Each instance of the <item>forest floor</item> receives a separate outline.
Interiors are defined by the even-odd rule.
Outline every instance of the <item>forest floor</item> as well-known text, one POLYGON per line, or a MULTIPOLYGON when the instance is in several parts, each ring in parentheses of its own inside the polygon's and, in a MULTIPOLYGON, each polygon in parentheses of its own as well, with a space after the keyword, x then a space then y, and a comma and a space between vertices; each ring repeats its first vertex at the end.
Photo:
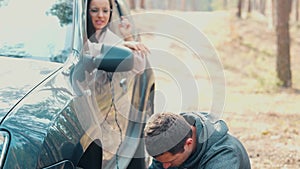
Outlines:
POLYGON ((269 21, 265 18, 260 16, 253 16, 246 19, 238 19, 231 16, 229 24, 232 28, 231 39, 222 45, 217 47, 223 62, 224 68, 226 73, 227 87, 229 91, 227 102, 227 108, 224 113, 224 118, 228 123, 232 132, 240 138, 247 148, 253 168, 287 168, 291 169, 300 168, 300 91, 300 76, 299 72, 300 66, 300 59, 299 55, 300 51, 300 27, 291 21, 291 65, 293 89, 282 89, 277 86, 278 82, 276 78, 276 36, 275 29, 271 29, 269 21))
MULTIPOLYGON (((226 83, 225 88, 225 96, 223 113, 221 118, 227 122, 230 132, 241 140, 245 146, 250 157, 251 163, 253 169, 277 169, 291 169, 300 168, 300 61, 300 27, 291 22, 291 64, 293 88, 289 89, 283 89, 278 86, 278 81, 276 78, 276 36, 275 29, 271 27, 269 20, 255 13, 248 17, 243 19, 237 19, 233 13, 224 11, 212 12, 209 13, 201 12, 155 11, 150 11, 178 17, 193 25, 203 32, 211 42, 215 48, 222 64, 226 83)), ((153 18, 153 20, 136 20, 137 24, 141 32, 161 26, 158 18, 153 18)), ((169 46, 163 44, 165 51, 175 51, 174 55, 178 55, 182 56, 184 49, 178 45, 170 43, 169 46)), ((162 92, 166 91, 170 88, 170 84, 164 84, 160 81, 166 80, 158 74, 157 81, 157 88, 162 92)), ((202 79, 208 79, 202 73, 206 71, 199 71, 194 74, 194 79, 198 79, 203 86, 209 84, 202 79)), ((155 48, 155 39, 152 35, 147 35, 142 38, 148 46, 155 48)), ((174 99, 174 90, 163 94, 172 96, 164 96, 165 101, 174 99)), ((210 106, 211 102, 207 102, 209 103, 188 109, 193 110, 200 107, 205 108, 210 106)), ((150 62, 156 62, 165 56, 160 56, 156 58, 152 56, 150 62)), ((164 110, 170 110, 176 105, 176 101, 169 107, 165 105, 164 110)), ((162 95, 158 93, 156 103, 158 104, 163 100, 158 98, 162 95)), ((205 89, 198 95, 205 96, 205 89)), ((146 11, 135 11, 134 13, 140 14, 146 11)), ((180 27, 171 27, 174 29, 182 29, 180 27)), ((189 35, 189 30, 185 30, 186 34, 189 35)))

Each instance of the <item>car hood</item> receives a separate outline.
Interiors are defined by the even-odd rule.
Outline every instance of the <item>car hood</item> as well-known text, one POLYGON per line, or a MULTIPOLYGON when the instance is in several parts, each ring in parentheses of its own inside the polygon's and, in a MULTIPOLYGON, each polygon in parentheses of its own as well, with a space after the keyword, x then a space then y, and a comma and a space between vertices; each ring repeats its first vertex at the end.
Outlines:
POLYGON ((40 83, 46 78, 54 71, 61 67, 62 64, 52 62, 40 61, 35 60, 18 58, 4 57, 0 56, 0 121, 10 110, 14 106, 32 89, 40 83))

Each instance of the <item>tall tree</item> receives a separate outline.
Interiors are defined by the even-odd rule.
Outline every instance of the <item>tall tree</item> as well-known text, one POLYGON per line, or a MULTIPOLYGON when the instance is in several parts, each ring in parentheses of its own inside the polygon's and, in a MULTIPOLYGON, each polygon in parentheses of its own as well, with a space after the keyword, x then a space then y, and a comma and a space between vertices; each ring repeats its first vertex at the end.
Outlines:
POLYGON ((227 11, 228 7, 228 0, 223 0, 223 9, 226 9, 227 11))
POLYGON ((258 5, 257 0, 253 0, 253 10, 257 10, 258 9, 258 5))
POLYGON ((296 14, 295 13, 296 17, 296 20, 298 23, 299 19, 299 0, 296 0, 295 6, 295 10, 296 14))
POLYGON ((140 0, 140 7, 143 9, 145 9, 145 0, 140 0))
POLYGON ((266 5, 266 0, 260 0, 260 13, 264 15, 265 15, 266 5))
POLYGON ((55 3, 47 13, 48 14, 55 16, 59 19, 61 27, 62 26, 67 25, 71 23, 72 23, 72 18, 73 4, 72 0, 59 0, 61 1, 57 1, 57 3, 55 3))
POLYGON ((129 0, 129 3, 128 1, 130 8, 131 9, 136 9, 136 7, 135 0, 129 0))
POLYGON ((251 13, 252 11, 252 0, 248 0, 248 13, 251 13))
POLYGON ((277 15, 276 8, 277 10, 276 3, 277 5, 276 1, 278 0, 273 0, 271 1, 272 5, 271 3, 272 13, 272 20, 273 26, 275 26, 277 22, 277 15))
POLYGON ((237 16, 239 18, 243 17, 242 16, 242 12, 243 0, 238 0, 238 4, 237 9, 238 7, 237 16))
POLYGON ((291 0, 278 0, 276 1, 277 15, 276 33, 277 35, 277 52, 276 69, 278 78, 282 84, 282 87, 292 87, 292 75, 290 65, 290 39, 289 26, 289 22, 291 6, 291 0))

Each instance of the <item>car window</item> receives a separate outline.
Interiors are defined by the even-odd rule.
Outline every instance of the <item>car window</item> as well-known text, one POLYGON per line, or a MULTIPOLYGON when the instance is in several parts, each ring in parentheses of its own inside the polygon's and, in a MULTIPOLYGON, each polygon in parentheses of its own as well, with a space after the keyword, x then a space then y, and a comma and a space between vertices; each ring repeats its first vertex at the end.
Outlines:
POLYGON ((4 56, 26 58, 31 58, 41 60, 45 60, 57 62, 64 62, 71 50, 72 31, 71 27, 72 23, 72 0, 0 0, 0 19, 1 23, 0 32, 0 55, 4 56))

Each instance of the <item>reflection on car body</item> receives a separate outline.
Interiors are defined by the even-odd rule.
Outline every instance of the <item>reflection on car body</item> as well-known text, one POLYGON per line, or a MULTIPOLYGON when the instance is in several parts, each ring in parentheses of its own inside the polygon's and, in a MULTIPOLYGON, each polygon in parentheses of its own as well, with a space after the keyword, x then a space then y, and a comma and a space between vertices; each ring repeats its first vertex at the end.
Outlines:
MULTIPOLYGON (((0 72, 1 76, 0 91, 0 148, 1 152, 0 163, 0 168, 90 168, 145 168, 145 156, 142 135, 145 120, 153 111, 153 104, 154 76, 148 65, 144 72, 138 74, 131 71, 133 64, 133 59, 130 55, 130 51, 117 47, 111 46, 108 53, 101 53, 95 58, 84 53, 85 38, 86 34, 85 30, 86 0, 62 0, 58 1, 48 0, 8 0, 0 2, 0 16, 1 20, 0 39, 0 72), (112 57, 120 62, 127 61, 121 66, 109 61, 112 57), (11 21, 23 20, 22 25, 11 21), (112 55, 116 51, 120 52, 118 56, 112 55), (49 62, 49 61, 64 62, 60 63, 49 62)), ((124 14, 128 13, 124 2, 119 0, 124 14)), ((115 18, 119 18, 118 13, 114 13, 115 18)))

